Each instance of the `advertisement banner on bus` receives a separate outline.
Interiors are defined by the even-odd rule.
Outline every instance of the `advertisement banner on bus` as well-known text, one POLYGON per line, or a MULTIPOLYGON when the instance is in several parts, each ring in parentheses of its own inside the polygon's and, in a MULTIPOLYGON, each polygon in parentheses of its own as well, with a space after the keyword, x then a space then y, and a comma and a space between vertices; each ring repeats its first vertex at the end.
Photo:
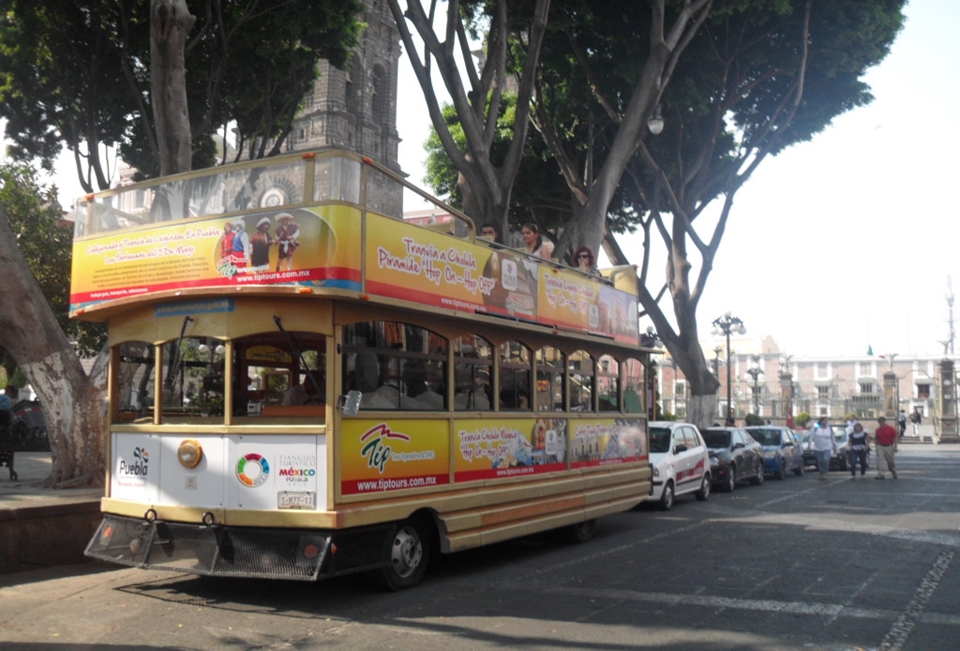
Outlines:
POLYGON ((346 495, 380 493, 406 489, 437 486, 449 483, 449 463, 448 422, 439 420, 398 419, 384 420, 361 420, 345 419, 342 424, 341 449, 341 494, 346 495))
POLYGON ((411 228, 409 224, 390 218, 367 214, 365 288, 367 293, 471 313, 487 313, 524 318, 553 327, 558 326, 612 337, 618 341, 634 344, 638 342, 636 320, 628 317, 637 313, 637 297, 578 273, 539 263, 524 255, 506 248, 494 248, 451 238, 447 235, 427 229, 411 228))
POLYGON ((567 436, 568 420, 560 418, 514 419, 464 420, 455 422, 456 430, 455 443, 457 447, 454 458, 455 481, 460 482, 541 474, 566 469, 567 436))
POLYGON ((572 422, 571 455, 571 468, 578 468, 619 464, 629 462, 647 460, 646 438, 641 421, 624 419, 601 419, 599 420, 577 420, 572 422))
POLYGON ((295 284, 360 290, 360 246, 345 245, 360 240, 360 213, 356 208, 332 205, 309 209, 287 209, 245 216, 169 222, 133 232, 111 231, 103 235, 74 241, 70 310, 74 311, 104 302, 153 292, 203 287, 231 287, 248 285, 295 284))

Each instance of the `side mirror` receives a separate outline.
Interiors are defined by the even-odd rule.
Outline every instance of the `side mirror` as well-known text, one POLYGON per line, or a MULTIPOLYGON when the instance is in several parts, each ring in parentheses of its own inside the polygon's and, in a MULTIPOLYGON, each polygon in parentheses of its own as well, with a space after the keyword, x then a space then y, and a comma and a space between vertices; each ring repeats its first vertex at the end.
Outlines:
POLYGON ((679 454, 679 453, 687 451, 687 446, 683 444, 679 444, 675 446, 674 450, 674 454, 679 454))
POLYGON ((337 405, 343 415, 352 417, 357 415, 360 406, 360 402, 362 395, 361 391, 351 390, 345 395, 340 395, 337 405))

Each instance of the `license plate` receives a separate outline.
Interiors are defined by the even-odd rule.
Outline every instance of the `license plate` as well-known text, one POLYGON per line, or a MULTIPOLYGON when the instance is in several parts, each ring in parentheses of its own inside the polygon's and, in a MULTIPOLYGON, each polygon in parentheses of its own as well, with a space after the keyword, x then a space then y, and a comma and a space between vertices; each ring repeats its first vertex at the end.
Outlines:
POLYGON ((303 491, 283 491, 278 493, 278 509, 316 509, 315 493, 303 491))

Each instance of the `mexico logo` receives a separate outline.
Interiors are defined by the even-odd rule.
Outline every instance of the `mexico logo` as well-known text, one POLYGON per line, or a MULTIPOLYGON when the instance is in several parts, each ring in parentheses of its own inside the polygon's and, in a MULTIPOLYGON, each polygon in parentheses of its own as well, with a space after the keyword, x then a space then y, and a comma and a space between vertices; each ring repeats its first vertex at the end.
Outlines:
POLYGON ((260 455, 255 453, 250 453, 241 458, 237 464, 236 469, 236 475, 240 482, 246 486, 251 487, 259 487, 265 483, 269 475, 270 470, 268 461, 260 455))

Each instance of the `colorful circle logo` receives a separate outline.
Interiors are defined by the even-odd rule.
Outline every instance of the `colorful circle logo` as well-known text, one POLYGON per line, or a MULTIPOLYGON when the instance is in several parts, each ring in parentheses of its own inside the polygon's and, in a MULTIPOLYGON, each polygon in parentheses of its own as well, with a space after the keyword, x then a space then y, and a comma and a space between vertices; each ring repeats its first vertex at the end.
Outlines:
POLYGON ((263 485, 266 481, 269 475, 269 465, 266 459, 260 455, 255 453, 250 453, 241 458, 238 463, 236 469, 236 474, 241 483, 249 487, 257 487, 263 485))

